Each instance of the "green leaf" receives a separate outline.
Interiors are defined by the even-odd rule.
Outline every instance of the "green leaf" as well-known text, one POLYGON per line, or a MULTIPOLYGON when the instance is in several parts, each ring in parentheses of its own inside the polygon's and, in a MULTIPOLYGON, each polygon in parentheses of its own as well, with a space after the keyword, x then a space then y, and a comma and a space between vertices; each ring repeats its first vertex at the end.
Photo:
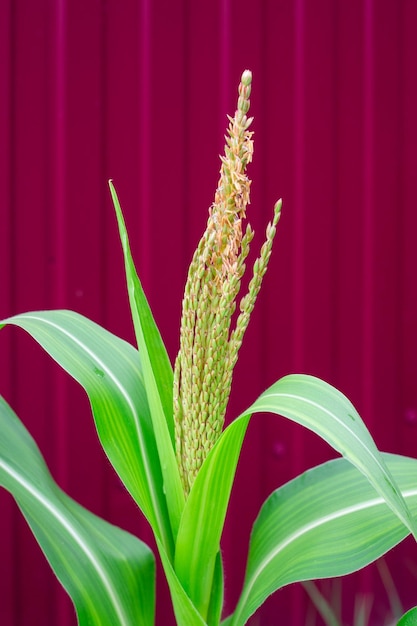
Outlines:
POLYGON ((411 527, 413 523, 409 518, 405 504, 383 460, 361 418, 345 396, 325 382, 310 376, 295 375, 283 378, 262 394, 250 408, 227 427, 205 461, 197 477, 185 506, 177 539, 175 562, 176 571, 186 590, 202 614, 206 614, 215 558, 218 551, 226 512, 241 446, 251 414, 256 412, 267 411, 282 415, 316 432, 362 471, 374 486, 411 527))
POLYGON ((397 624, 397 626, 417 626, 417 607, 414 607, 405 613, 400 619, 397 624))
POLYGON ((195 480, 185 505, 177 538, 175 557, 175 570, 186 591, 203 616, 207 617, 211 598, 216 559, 219 551, 221 536, 237 464, 243 440, 250 417, 249 414, 226 429, 210 452, 203 464, 195 480))
POLYGON ((211 625, 216 625, 220 623, 223 606, 224 594, 224 578, 223 565, 221 551, 219 551, 216 558, 216 562, 214 570, 213 582, 211 590, 211 598, 207 618, 207 623, 211 625))
POLYGON ((80 626, 151 626, 154 622, 155 598, 155 566, 153 554, 146 545, 133 536, 95 516, 68 497, 54 482, 34 441, 5 401, 0 396, 0 485, 12 493, 56 575, 73 600, 80 626))
MULTIPOLYGON (((402 540, 408 533, 406 527, 362 474, 344 459, 337 459, 326 463, 307 472, 277 490, 266 500, 254 525, 250 541, 248 561, 243 589, 238 604, 230 622, 231 626, 243 626, 247 620, 272 592, 292 582, 346 575, 361 568, 374 561, 402 540)), ((413 516, 417 516, 417 460, 399 456, 383 454, 384 461, 397 482, 413 516)))
POLYGON ((163 487, 160 465, 144 385, 139 353, 132 346, 81 315, 68 311, 47 311, 22 314, 3 321, 0 325, 12 324, 23 328, 43 347, 56 362, 84 387, 89 397, 99 437, 106 454, 125 485, 151 524, 156 534, 161 538, 169 553, 173 552, 173 544, 163 487))
POLYGON ((177 626, 207 626, 206 622, 202 617, 183 587, 162 544, 157 540, 158 549, 171 594, 177 626))
POLYGON ((184 503, 184 494, 175 455, 174 440, 173 407, 173 377, 172 368, 163 342, 153 317, 135 268, 131 253, 126 227, 118 198, 113 183, 109 181, 110 188, 117 218, 124 256, 126 276, 130 306, 139 350, 143 366, 144 381, 151 413, 159 455, 162 462, 162 471, 173 535, 176 536, 184 503))
POLYGON ((253 405, 249 408, 247 412, 273 412, 291 419, 318 434, 362 472, 417 539, 417 524, 411 517, 407 507, 370 434, 361 418, 349 400, 334 387, 315 377, 303 375, 292 375, 284 377, 263 393, 253 405))
POLYGON ((174 443, 174 430, 172 406, 173 402, 173 374, 171 364, 164 344, 159 331, 154 320, 135 267, 131 253, 126 226, 118 198, 113 183, 109 180, 109 185, 116 214, 121 242, 124 256, 127 285, 130 300, 131 310, 138 346, 143 343, 149 359, 157 387, 172 440, 174 443))

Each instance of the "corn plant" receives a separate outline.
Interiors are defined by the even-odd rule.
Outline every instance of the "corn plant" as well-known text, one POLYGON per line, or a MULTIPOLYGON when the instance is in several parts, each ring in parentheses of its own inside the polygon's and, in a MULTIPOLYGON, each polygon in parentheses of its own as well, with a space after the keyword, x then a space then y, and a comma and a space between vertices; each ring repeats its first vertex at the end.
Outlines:
MULTIPOLYGON (((345 396, 325 382, 308 375, 288 375, 275 383, 224 429, 224 418, 240 346, 266 271, 281 210, 281 201, 277 202, 245 296, 238 296, 253 233, 245 218, 251 186, 246 173, 253 149, 249 107, 252 76, 248 70, 241 77, 236 115, 230 117, 218 186, 205 230, 191 262, 184 293, 178 355, 172 367, 134 266, 122 212, 114 187, 110 184, 123 251, 128 293, 137 344, 136 348, 84 317, 68 310, 32 312, 16 315, 0 322, 24 329, 88 394, 99 440, 114 469, 151 526, 170 591, 178 626, 242 626, 272 592, 292 582, 343 575, 369 564, 409 534, 417 535, 417 460, 380 453, 359 414, 345 396), (262 506, 251 533, 245 577, 239 600, 231 615, 223 615, 223 573, 221 537, 241 447, 251 416, 268 411, 315 431, 343 457, 314 468, 274 491, 262 506)), ((95 516, 66 495, 53 480, 33 439, 5 401, 0 399, 0 484, 12 493, 58 579, 73 600, 79 626, 152 626, 155 616, 155 562, 153 553, 141 540, 95 516)))

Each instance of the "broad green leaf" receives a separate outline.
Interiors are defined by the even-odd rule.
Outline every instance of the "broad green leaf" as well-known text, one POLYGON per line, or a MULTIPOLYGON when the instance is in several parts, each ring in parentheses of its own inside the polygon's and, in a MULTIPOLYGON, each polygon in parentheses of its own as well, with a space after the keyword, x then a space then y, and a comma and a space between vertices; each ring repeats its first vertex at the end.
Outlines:
POLYGON ((334 387, 315 377, 303 375, 290 375, 281 379, 264 392, 247 412, 270 412, 282 415, 306 427, 320 436, 362 472, 417 539, 417 523, 412 519, 405 503, 370 434, 361 418, 349 400, 334 387))
POLYGON ((159 461, 144 385, 139 353, 132 346, 81 315, 68 311, 47 311, 21 314, 0 322, 0 328, 6 324, 13 324, 24 329, 76 380, 82 385, 89 397, 99 437, 106 454, 125 485, 167 548, 168 552, 172 552, 172 541, 159 461))
POLYGON ((0 484, 13 495, 56 575, 73 600, 80 626, 151 626, 154 622, 155 598, 155 565, 153 555, 149 548, 135 537, 95 516, 68 497, 54 482, 34 441, 5 401, 0 396, 0 484))
POLYGON ((173 404, 172 396, 173 390, 173 377, 172 368, 163 342, 153 317, 135 268, 131 253, 126 227, 118 198, 114 186, 110 180, 109 184, 117 218, 124 256, 127 283, 130 305, 138 346, 141 356, 144 380, 160 459, 163 459, 162 470, 165 490, 173 533, 175 538, 177 532, 180 518, 184 504, 184 495, 175 454, 174 443, 173 404))
POLYGON ((414 607, 405 613, 400 619, 397 624, 397 626, 417 626, 417 607, 414 607))
MULTIPOLYGON (((266 500, 254 525, 251 535, 247 567, 243 589, 236 609, 229 622, 231 626, 243 626, 247 620, 272 592, 292 582, 346 575, 371 563, 398 543, 408 534, 408 530, 369 482, 358 470, 344 459, 337 459, 326 463, 307 472, 277 490, 266 500)), ((417 460, 400 456, 383 454, 384 461, 395 479, 413 517, 417 517, 417 460)))
POLYGON ((218 551, 226 511, 241 446, 251 413, 264 411, 273 412, 286 417, 316 432, 362 471, 374 486, 411 527, 412 523, 409 518, 405 504, 383 460, 361 418, 346 397, 334 388, 320 380, 310 376, 295 375, 283 378, 266 391, 248 410, 227 427, 205 461, 195 481, 185 507, 177 540, 175 563, 177 573, 185 588, 204 616, 207 606, 207 595, 213 570, 215 557, 218 551))
POLYGON ((177 539, 175 557, 175 570, 189 596, 205 618, 209 609, 215 564, 220 545, 220 541, 236 468, 243 440, 250 417, 247 415, 226 429, 210 452, 203 464, 195 480, 185 505, 177 539))

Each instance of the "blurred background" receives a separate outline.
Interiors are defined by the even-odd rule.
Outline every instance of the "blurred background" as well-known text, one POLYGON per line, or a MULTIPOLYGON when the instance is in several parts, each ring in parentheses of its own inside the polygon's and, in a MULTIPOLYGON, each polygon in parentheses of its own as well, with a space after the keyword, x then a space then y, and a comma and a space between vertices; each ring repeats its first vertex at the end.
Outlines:
MULTIPOLYGON (((247 67, 253 71, 252 107, 255 153, 249 174, 253 181, 249 219, 256 232, 251 252, 257 254, 276 199, 283 197, 283 213, 269 269, 236 368, 228 419, 245 409, 268 385, 289 372, 316 374, 341 389, 355 404, 382 450, 417 456, 417 211, 417 3, 413 0, 174 0, 0 0, 0 213, 0 317, 34 309, 67 308, 83 313, 129 341, 134 341, 123 275, 122 256, 107 184, 113 178, 124 210, 138 271, 172 360, 177 352, 182 293, 190 258, 204 228, 217 183, 227 117, 234 112, 240 75, 247 67)), ((151 533, 112 470, 99 445, 85 395, 24 333, 8 328, 0 336, 0 392, 10 402, 37 441, 57 482, 71 495, 94 512, 152 542, 151 533)), ((274 489, 298 473, 333 456, 333 451, 316 437, 276 416, 253 418, 241 460, 223 542, 226 571, 226 609, 232 611, 242 583, 250 528, 263 500, 274 489)), ((10 495, 0 492, 0 625, 5 626, 75 626, 72 605, 54 578, 10 495)), ((264 626, 318 624, 305 590, 295 585, 274 595, 250 622, 264 626)), ((360 593, 373 600, 372 625, 388 624, 389 602, 375 565, 342 581, 346 624, 352 624, 354 598, 360 593)), ((416 603, 417 548, 408 539, 386 559, 404 609, 416 603)), ((159 576, 157 622, 172 625, 169 595, 159 576)))

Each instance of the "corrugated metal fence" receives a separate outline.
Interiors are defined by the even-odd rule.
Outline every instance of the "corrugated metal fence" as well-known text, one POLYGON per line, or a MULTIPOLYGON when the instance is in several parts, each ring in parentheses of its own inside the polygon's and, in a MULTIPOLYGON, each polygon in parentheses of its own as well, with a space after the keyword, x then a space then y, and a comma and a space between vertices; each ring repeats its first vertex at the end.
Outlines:
MULTIPOLYGON (((0 1, 0 175, 2 191, 0 233, 0 316, 32 309, 66 307, 85 314, 132 341, 120 250, 106 180, 113 177, 122 201, 140 274, 171 356, 175 357, 182 291, 190 256, 204 227, 218 177, 227 112, 232 114, 241 70, 249 67, 254 73, 252 105, 255 135, 252 199, 249 216, 260 243, 275 200, 282 195, 285 205, 270 268, 237 368, 230 415, 246 407, 265 387, 287 372, 301 371, 321 376, 344 391, 358 407, 382 449, 417 456, 417 210, 417 3, 412 0, 267 0, 259 2, 220 0, 205 2, 189 0, 4 0, 0 1)), ((10 329, 1 332, 0 389, 33 433, 60 485, 90 509, 151 541, 150 533, 116 479, 99 448, 85 397, 28 338, 10 329)), ((331 456, 331 451, 312 436, 274 416, 258 417, 249 431, 224 540, 228 605, 232 608, 241 584, 249 529, 262 501, 271 490, 300 471, 331 456)), ((10 497, 0 493, 0 622, 2 626, 75 625, 72 609, 53 578, 10 497)), ((253 623, 304 625, 307 608, 303 590, 278 593, 253 623)), ((415 579, 406 563, 417 569, 417 551, 408 543, 389 562, 405 605, 416 602, 415 579)), ((383 601, 374 568, 344 583, 350 594, 357 590, 378 591, 375 619, 383 601)), ((166 589, 160 584, 158 623, 169 624, 170 607, 166 589)))

